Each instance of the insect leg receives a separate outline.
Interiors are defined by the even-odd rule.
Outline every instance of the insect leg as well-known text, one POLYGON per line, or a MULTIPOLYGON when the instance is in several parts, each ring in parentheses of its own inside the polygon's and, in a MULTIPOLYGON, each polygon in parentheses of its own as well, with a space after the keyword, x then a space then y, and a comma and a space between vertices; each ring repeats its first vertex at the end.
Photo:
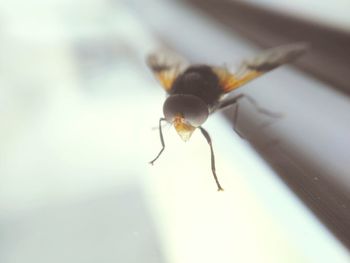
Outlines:
POLYGON ((226 99, 221 102, 218 108, 218 110, 222 110, 228 107, 233 105, 233 104, 237 103, 239 99, 243 98, 246 95, 242 94, 240 94, 234 97, 230 98, 228 98, 226 99))
POLYGON ((218 110, 221 110, 228 107, 233 105, 233 104, 237 103, 239 99, 245 98, 255 107, 257 111, 261 113, 269 116, 273 118, 277 118, 281 117, 281 114, 272 112, 264 108, 263 108, 257 103, 255 99, 248 95, 244 94, 240 94, 236 96, 235 97, 226 99, 221 102, 218 108, 218 110))
MULTIPOLYGON (((253 105, 258 112, 266 115, 272 118, 279 118, 283 116, 279 113, 275 113, 268 110, 259 106, 255 99, 245 94, 240 94, 236 96, 222 101, 218 108, 220 110, 224 109, 231 106, 235 104, 236 106, 234 111, 233 126, 234 129, 237 134, 242 138, 244 138, 241 133, 240 133, 236 127, 236 126, 238 119, 238 111, 239 107, 238 100, 245 98, 253 105)), ((270 122, 263 124, 263 126, 267 126, 270 122)))
POLYGON ((272 112, 259 106, 255 99, 247 95, 243 94, 244 97, 255 107, 257 111, 263 114, 267 115, 272 118, 278 118, 282 117, 282 114, 278 113, 272 112))
MULTIPOLYGON (((154 125, 151 129, 153 130, 151 131, 158 130, 159 130, 159 125, 155 126, 154 125)), ((162 126, 163 129, 165 127, 170 124, 168 123, 163 123, 162 126)))
POLYGON ((237 127, 236 123, 237 125, 238 115, 239 105, 237 102, 235 108, 234 112, 233 123, 233 128, 236 133, 242 138, 245 139, 245 138, 237 128, 237 127))
POLYGON ((216 183, 218 188, 218 191, 222 191, 224 190, 221 186, 218 179, 216 174, 215 163, 215 158, 213 149, 212 144, 212 142, 209 134, 204 128, 200 127, 199 128, 206 139, 210 147, 211 155, 211 169, 216 183))
POLYGON ((164 150, 165 149, 165 145, 163 136, 162 131, 162 121, 163 121, 167 120, 164 118, 160 118, 159 121, 159 130, 160 138, 162 146, 162 148, 156 157, 151 161, 149 163, 153 165, 154 163, 159 157, 164 150))

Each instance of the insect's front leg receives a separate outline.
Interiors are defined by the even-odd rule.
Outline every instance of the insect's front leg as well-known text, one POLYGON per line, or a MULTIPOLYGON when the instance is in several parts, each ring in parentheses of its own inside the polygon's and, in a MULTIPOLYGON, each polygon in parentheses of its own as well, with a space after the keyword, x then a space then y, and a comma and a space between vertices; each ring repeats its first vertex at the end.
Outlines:
POLYGON ((164 150, 165 149, 165 145, 163 136, 162 131, 162 122, 167 120, 164 118, 160 118, 159 121, 159 133, 162 146, 162 148, 156 157, 151 161, 149 163, 153 165, 154 163, 159 157, 164 150))
POLYGON ((218 179, 216 174, 215 161, 215 157, 214 153, 211 139, 209 134, 205 129, 200 126, 201 127, 198 127, 207 141, 210 147, 211 157, 211 167, 212 173, 213 175, 218 188, 218 191, 222 191, 224 190, 221 186, 218 179))

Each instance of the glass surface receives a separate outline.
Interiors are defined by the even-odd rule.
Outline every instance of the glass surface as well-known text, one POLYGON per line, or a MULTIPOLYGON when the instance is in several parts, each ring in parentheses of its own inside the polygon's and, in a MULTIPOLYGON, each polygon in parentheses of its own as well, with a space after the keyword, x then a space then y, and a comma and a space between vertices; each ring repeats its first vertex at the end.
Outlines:
POLYGON ((0 15, 3 21, 0 30, 0 97, 1 101, 0 112, 0 263, 41 262, 192 262, 348 262, 349 254, 289 190, 251 148, 233 132, 230 126, 218 115, 212 116, 205 125, 212 137, 217 159, 217 173, 226 192, 218 193, 211 173, 209 146, 197 130, 188 143, 183 143, 172 127, 164 127, 166 150, 153 167, 147 163, 161 150, 157 125, 165 95, 144 63, 145 55, 161 43, 130 6, 118 1, 30 1, 1 2, 0 15))
POLYGON ((350 32, 350 19, 349 15, 350 9, 350 2, 346 0, 322 0, 324 1, 311 0, 307 1, 303 0, 283 1, 273 0, 248 0, 248 2, 267 8, 276 10, 280 12, 288 14, 299 17, 306 20, 310 20, 314 21, 323 25, 327 25, 332 27, 341 29, 350 32))

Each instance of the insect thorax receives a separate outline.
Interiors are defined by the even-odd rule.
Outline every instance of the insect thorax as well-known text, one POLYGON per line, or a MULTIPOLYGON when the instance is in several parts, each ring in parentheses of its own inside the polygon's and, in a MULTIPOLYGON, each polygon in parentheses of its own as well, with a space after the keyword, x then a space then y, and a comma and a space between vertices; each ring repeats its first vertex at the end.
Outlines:
POLYGON ((193 95, 201 99, 210 107, 214 106, 214 105, 218 100, 222 93, 219 84, 219 80, 217 76, 209 66, 203 65, 195 65, 190 67, 180 75, 178 77, 174 82, 169 94, 184 94, 193 95))

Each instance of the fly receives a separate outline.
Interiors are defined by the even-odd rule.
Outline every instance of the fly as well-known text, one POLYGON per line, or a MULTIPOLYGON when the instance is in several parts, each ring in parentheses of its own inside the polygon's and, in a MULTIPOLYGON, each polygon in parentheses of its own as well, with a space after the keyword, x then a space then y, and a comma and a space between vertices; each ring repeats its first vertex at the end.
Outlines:
POLYGON ((230 72, 226 67, 222 67, 206 65, 190 65, 182 58, 174 54, 168 53, 164 54, 159 52, 151 54, 147 57, 147 64, 167 93, 167 97, 163 106, 163 111, 164 117, 159 118, 159 132, 162 148, 155 158, 149 162, 153 165, 165 149, 165 145, 162 130, 162 122, 167 122, 173 125, 182 140, 187 141, 195 130, 199 129, 209 145, 211 156, 211 167, 212 173, 219 191, 223 191, 216 174, 215 159, 211 138, 209 134, 202 126, 210 114, 236 104, 234 116, 234 129, 237 120, 238 106, 237 102, 243 98, 247 98, 261 113, 270 114, 269 112, 257 106, 257 103, 250 97, 244 94, 240 94, 234 97, 228 98, 225 95, 254 79, 284 64, 292 61, 301 55, 307 48, 306 43, 296 43, 273 48, 265 51, 252 59, 244 61, 235 73, 230 72))

